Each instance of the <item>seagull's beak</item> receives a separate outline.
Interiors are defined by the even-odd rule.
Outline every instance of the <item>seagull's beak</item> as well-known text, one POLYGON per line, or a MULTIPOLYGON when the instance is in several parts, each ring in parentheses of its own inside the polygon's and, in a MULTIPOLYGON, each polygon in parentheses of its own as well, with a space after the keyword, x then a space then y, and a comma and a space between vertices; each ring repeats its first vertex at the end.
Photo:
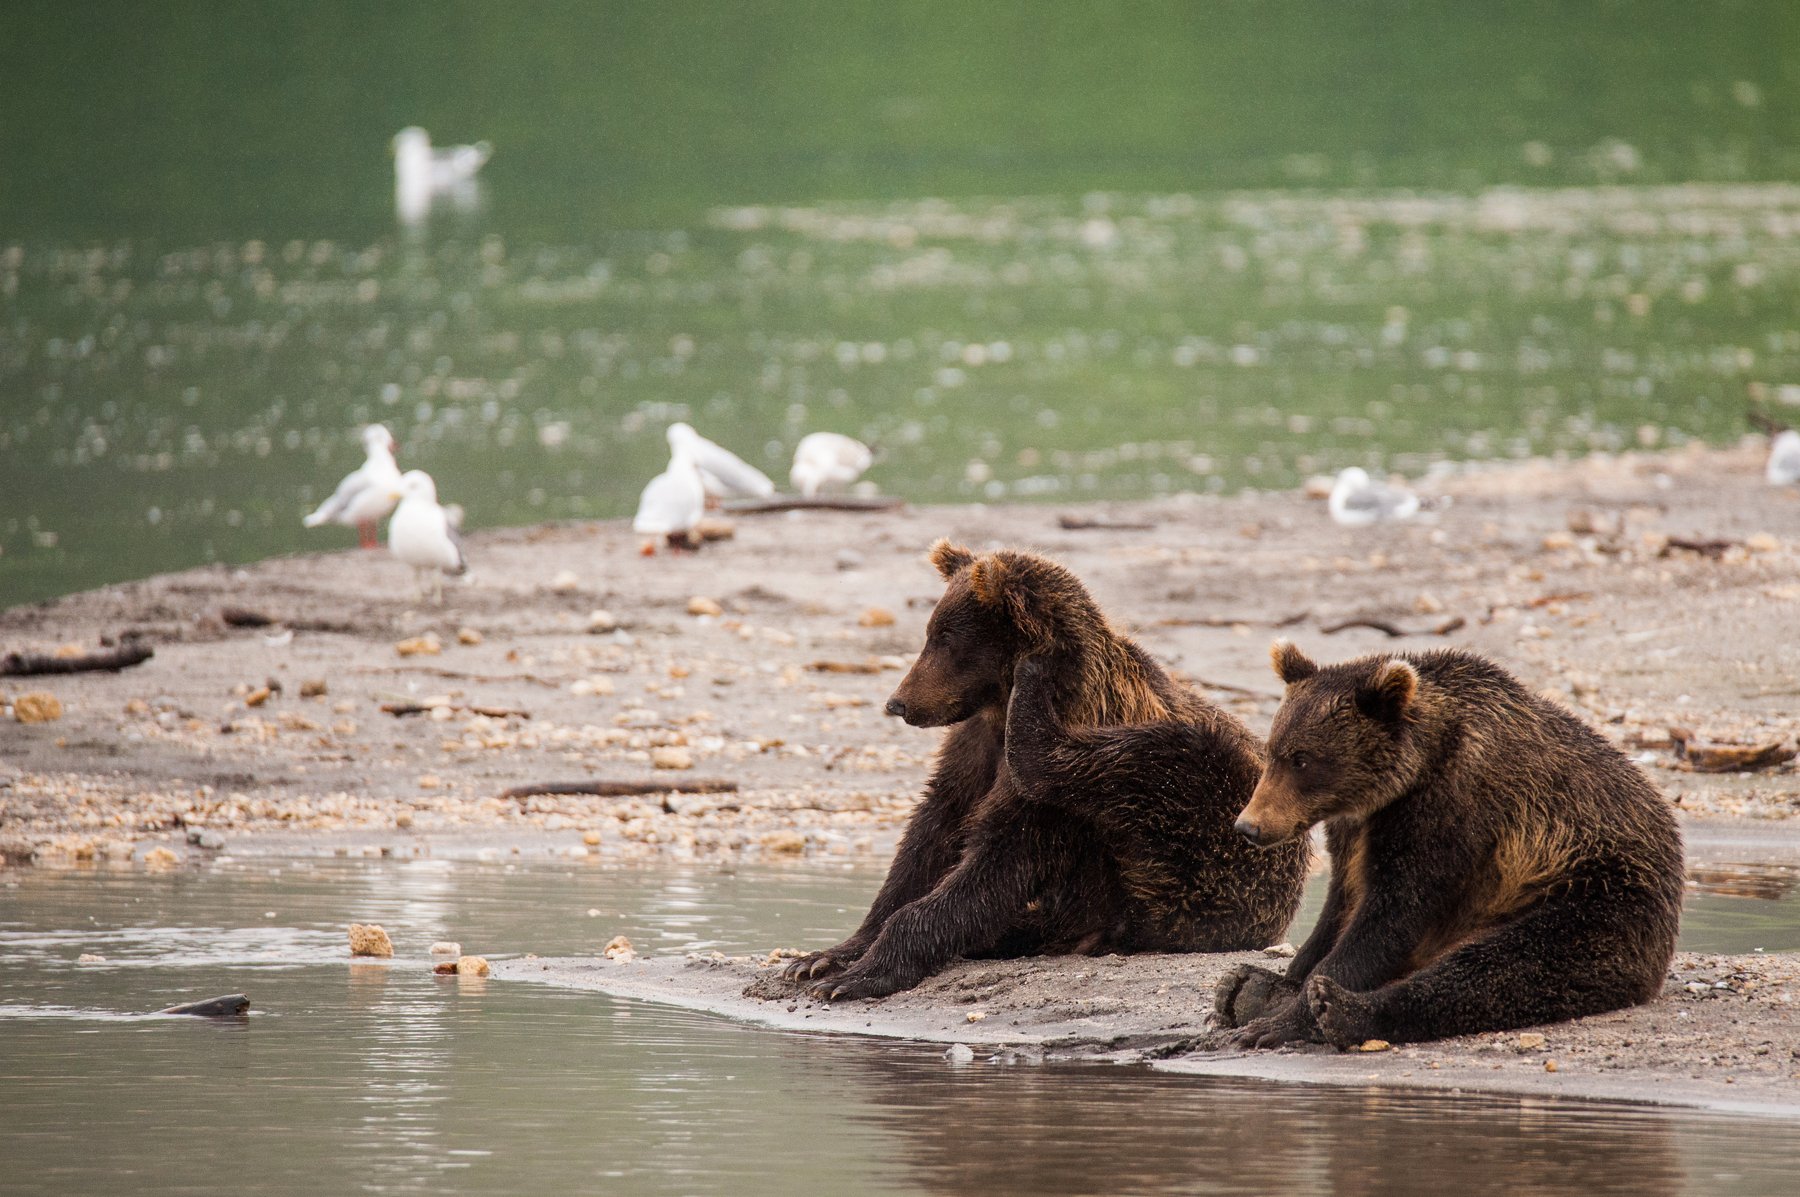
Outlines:
POLYGON ((400 502, 404 497, 403 492, 395 491, 389 493, 388 497, 391 502, 400 502))

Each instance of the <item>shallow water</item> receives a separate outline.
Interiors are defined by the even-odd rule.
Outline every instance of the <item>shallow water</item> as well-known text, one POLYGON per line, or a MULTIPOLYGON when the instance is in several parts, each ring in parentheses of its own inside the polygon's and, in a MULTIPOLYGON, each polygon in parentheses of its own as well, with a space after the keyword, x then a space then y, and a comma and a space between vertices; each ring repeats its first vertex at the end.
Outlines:
MULTIPOLYGON (((590 953, 619 931, 648 951, 743 950, 827 941, 855 920, 879 876, 872 870, 641 870, 472 864, 225 861, 203 871, 170 874, 25 872, 0 889, 0 1138, 5 1192, 260 1192, 965 1193, 1016 1192, 1439 1193, 1449 1181, 1474 1193, 1787 1193, 1800 1155, 1800 1127, 1588 1103, 1392 1093, 1166 1077, 1135 1068, 948 1063, 938 1048, 770 1032, 661 1008, 543 987, 430 976, 422 954, 432 940, 456 937, 468 952, 590 953), (170 1003, 233 991, 249 992, 255 1005, 245 1021, 129 1017, 170 1003), (342 927, 353 919, 381 921, 397 940, 397 963, 348 961, 342 927)), ((1691 945, 1712 946, 1730 921, 1690 917, 1691 945)), ((1776 904, 1790 933, 1798 920, 1789 888, 1776 904)), ((1716 897, 1705 903, 1766 903, 1769 899, 1716 897)))
POLYGON ((356 424, 381 419, 476 526, 623 514, 665 458, 662 427, 687 417, 784 481, 786 458, 803 432, 824 427, 863 436, 883 452, 871 480, 912 500, 1107 498, 1282 485, 1351 463, 1421 474, 1434 462, 1737 436, 1747 395, 1800 401, 1800 216, 1793 90, 1772 47, 1793 39, 1793 8, 1774 3, 1529 6, 1505 22, 1453 0, 1417 0, 1386 21, 1319 0, 1195 10, 1174 0, 1050 17, 1037 5, 903 0, 857 16, 828 5, 539 6, 527 23, 469 4, 310 5, 308 17, 220 10, 19 3, 0 53, 0 484, 0 606, 198 563, 351 543, 348 530, 303 531, 298 518, 357 462, 356 424), (386 143, 408 121, 446 140, 492 139, 483 204, 397 229, 386 143))

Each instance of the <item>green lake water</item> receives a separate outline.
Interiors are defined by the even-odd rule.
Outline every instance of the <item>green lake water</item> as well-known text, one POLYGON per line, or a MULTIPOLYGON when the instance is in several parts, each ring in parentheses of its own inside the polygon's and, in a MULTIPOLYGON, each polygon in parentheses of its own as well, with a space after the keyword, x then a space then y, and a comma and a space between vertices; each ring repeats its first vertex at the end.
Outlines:
POLYGON ((357 459, 356 424, 381 419, 475 526, 625 514, 664 458, 662 427, 684 417, 783 480, 791 447, 806 430, 845 430, 881 449, 871 480, 912 500, 1073 499, 1279 486, 1355 462, 1419 475, 1441 461, 1739 436, 1747 401, 1800 401, 1800 20, 1791 4, 1178 3, 586 4, 64 5, 23 0, 0 11, 0 571, 0 606, 184 566, 351 543, 348 530, 303 531, 298 519, 357 459), (477 204, 402 230, 395 219, 388 139, 404 124, 496 146, 477 204))
MULTIPOLYGON (((745 951, 833 941, 856 921, 880 877, 875 869, 669 867, 639 870, 580 866, 224 859, 192 872, 22 870, 0 882, 0 1193, 562 1193, 626 1194, 1021 1193, 1441 1194, 1449 1184, 1471 1194, 1786 1195, 1800 1154, 1800 1130, 1790 1123, 1586 1102, 1336 1088, 1164 1076, 1137 1067, 1034 1065, 1006 1055, 956 1065, 936 1046, 767 1031, 662 1007, 532 984, 431 976, 425 951, 437 939, 456 939, 472 954, 590 954, 622 931, 644 952, 745 951), (245 991, 254 1005, 242 1021, 138 1017, 166 1003, 245 991), (356 919, 381 922, 397 943, 394 962, 349 960, 343 926, 356 919)), ((1800 945, 1800 913, 1790 868, 1714 866, 1689 903, 1683 942, 1699 951, 1800 945)))

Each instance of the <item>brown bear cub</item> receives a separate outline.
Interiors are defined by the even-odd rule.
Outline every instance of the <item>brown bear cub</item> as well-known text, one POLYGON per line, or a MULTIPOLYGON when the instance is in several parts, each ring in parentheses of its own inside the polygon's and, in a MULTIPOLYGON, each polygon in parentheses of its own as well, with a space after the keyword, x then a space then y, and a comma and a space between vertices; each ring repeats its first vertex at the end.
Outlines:
POLYGON ((1684 880, 1681 838, 1672 812, 1640 772, 1600 736, 1487 660, 1454 650, 1370 657, 1321 668, 1287 642, 1276 642, 1272 659, 1288 690, 1272 725, 1267 768, 1237 826, 1257 844, 1284 845, 1323 820, 1332 859, 1330 887, 1316 928, 1283 975, 1246 965, 1218 985, 1214 1009, 1240 1047, 1321 1038, 1342 1048, 1373 1039, 1403 1042, 1542 1024, 1646 1002, 1659 994, 1675 947, 1684 880))
POLYGON ((886 879, 861 927, 842 944, 795 961, 785 973, 821 998, 877 997, 912 987, 959 956, 1257 948, 1279 937, 1298 905, 1307 851, 1301 842, 1272 853, 1249 849, 1230 829, 1261 771, 1258 741, 1231 716, 1171 679, 1141 648, 1112 628, 1077 577, 1047 559, 1010 550, 983 555, 940 541, 930 558, 947 583, 917 660, 886 706, 917 728, 949 726, 922 801, 912 817, 886 879), (1009 745, 1009 702, 1019 746, 1009 745))

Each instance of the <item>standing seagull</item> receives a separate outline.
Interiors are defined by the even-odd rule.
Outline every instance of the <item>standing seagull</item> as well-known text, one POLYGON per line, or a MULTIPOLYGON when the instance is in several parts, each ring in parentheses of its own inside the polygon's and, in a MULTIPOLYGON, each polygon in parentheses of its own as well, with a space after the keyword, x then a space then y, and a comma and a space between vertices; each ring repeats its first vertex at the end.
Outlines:
POLYGON ((401 476, 397 496, 398 506, 389 525, 388 540, 390 552, 401 561, 413 566, 422 596, 441 604, 443 596, 442 576, 463 574, 467 567, 458 534, 446 510, 438 504, 435 483, 428 473, 414 469, 401 476))
POLYGON ((306 527, 315 527, 328 522, 358 527, 362 548, 376 548, 378 522, 394 509, 401 478, 395 459, 396 443, 384 425, 374 424, 364 429, 362 436, 366 457, 362 467, 343 478, 332 495, 302 521, 306 527))
POLYGON ((775 492, 775 485, 764 473, 714 442, 702 436, 690 424, 679 422, 669 426, 666 435, 672 454, 685 446, 699 471, 706 494, 712 498, 767 498, 775 492))
POLYGON ((811 499, 821 491, 843 489, 854 483, 873 462, 873 453, 866 444, 845 435, 829 432, 814 432, 805 437, 797 444, 790 474, 790 483, 803 495, 811 499))
POLYGON ((1800 433, 1790 429, 1779 433, 1773 440, 1765 474, 1768 485, 1782 486, 1800 483, 1800 433))
POLYGON ((391 141, 394 159, 396 207, 402 219, 410 223, 422 219, 428 211, 435 195, 456 193, 472 187, 477 173, 492 154, 492 145, 486 141, 438 149, 433 149, 428 132, 419 126, 410 126, 401 130, 391 141))
POLYGON ((1372 480, 1364 469, 1351 467, 1340 472, 1329 497, 1328 507, 1333 520, 1344 527, 1360 527, 1382 522, 1408 520, 1420 510, 1419 497, 1408 489, 1372 480))
POLYGON ((655 537, 663 537, 673 551, 697 548, 698 539, 693 532, 704 516, 707 495, 691 442, 671 436, 672 458, 666 470, 651 480, 642 491, 639 508, 633 522, 633 530, 650 538, 643 547, 643 554, 649 556, 655 553, 655 537))

